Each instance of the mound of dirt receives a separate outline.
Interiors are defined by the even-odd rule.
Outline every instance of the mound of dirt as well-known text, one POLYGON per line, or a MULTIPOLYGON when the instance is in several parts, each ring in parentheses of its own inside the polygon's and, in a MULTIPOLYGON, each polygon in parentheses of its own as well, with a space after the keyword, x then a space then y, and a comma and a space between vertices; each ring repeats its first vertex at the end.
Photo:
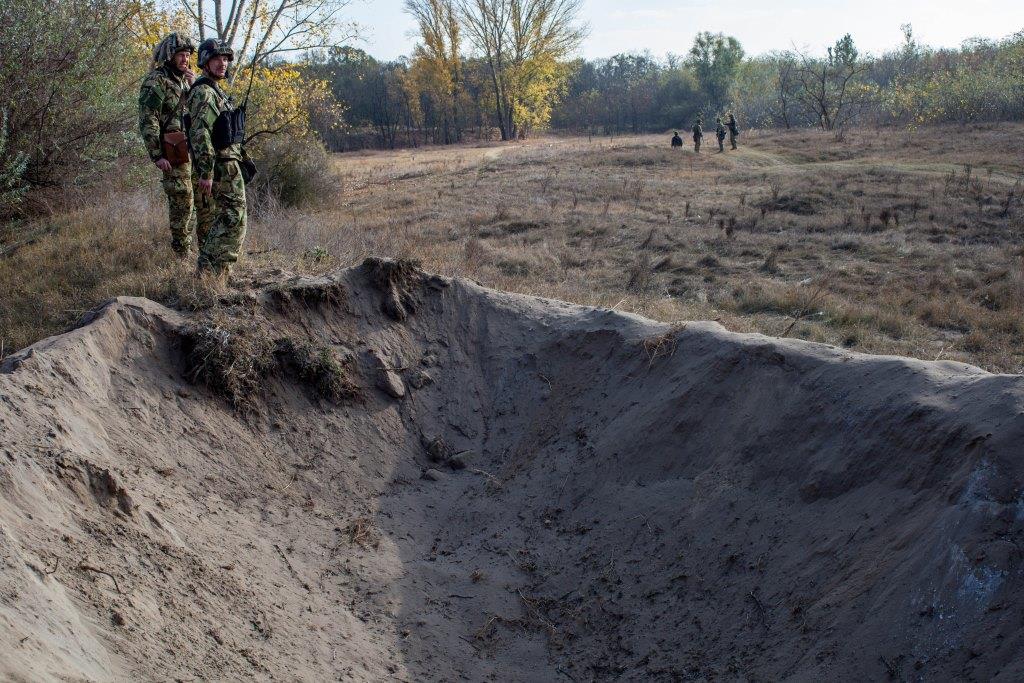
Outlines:
POLYGON ((11 356, 0 368, 0 674, 4 680, 703 680, 1021 680, 1024 676, 1024 494, 1024 377, 991 375, 970 366, 858 355, 822 345, 730 333, 710 322, 671 327, 629 315, 490 291, 464 281, 431 277, 406 264, 375 260, 325 279, 293 279, 239 294, 212 310, 185 315, 141 299, 119 298, 94 312, 85 326, 11 356))

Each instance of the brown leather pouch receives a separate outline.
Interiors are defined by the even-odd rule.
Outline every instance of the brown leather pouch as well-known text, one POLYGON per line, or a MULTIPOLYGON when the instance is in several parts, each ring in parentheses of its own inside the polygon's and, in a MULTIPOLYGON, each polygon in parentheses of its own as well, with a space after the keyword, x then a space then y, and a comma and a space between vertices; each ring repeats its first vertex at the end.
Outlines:
POLYGON ((188 163, 190 159, 186 134, 184 132, 177 131, 164 134, 162 140, 163 157, 170 163, 172 167, 177 167, 188 163))

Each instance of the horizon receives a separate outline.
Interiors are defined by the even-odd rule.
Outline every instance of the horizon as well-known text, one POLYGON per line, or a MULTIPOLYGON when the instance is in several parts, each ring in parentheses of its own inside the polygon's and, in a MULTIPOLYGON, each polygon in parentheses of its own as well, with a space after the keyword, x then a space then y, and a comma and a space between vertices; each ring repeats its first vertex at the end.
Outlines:
MULTIPOLYGON (((591 29, 577 55, 589 60, 608 58, 616 54, 649 52, 660 59, 671 53, 685 56, 698 32, 707 30, 737 37, 749 57, 795 48, 817 54, 849 32, 862 53, 879 54, 897 47, 903 42, 902 25, 911 23, 917 43, 935 49, 958 48, 971 39, 999 40, 1024 30, 1024 2, 1014 9, 990 0, 979 0, 968 7, 946 0, 931 2, 909 0, 896 6, 882 0, 838 1, 827 7, 809 0, 789 0, 770 9, 751 0, 734 0, 729 13, 712 11, 716 3, 706 0, 671 3, 666 0, 639 0, 625 7, 617 0, 585 0, 579 20, 591 29), (892 13, 892 20, 879 21, 877 17, 892 13), (766 30, 767 21, 773 21, 778 25, 766 30), (695 11, 701 13, 694 20, 687 17, 695 11)), ((356 0, 347 10, 347 17, 363 26, 362 39, 350 43, 378 59, 391 60, 410 55, 417 41, 415 22, 402 10, 404 0, 356 0)))

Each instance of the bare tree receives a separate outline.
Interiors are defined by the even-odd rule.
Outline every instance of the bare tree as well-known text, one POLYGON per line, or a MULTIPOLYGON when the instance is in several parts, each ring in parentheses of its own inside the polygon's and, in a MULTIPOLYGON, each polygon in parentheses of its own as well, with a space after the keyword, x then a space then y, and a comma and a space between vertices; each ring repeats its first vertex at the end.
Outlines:
POLYGON ((164 0, 167 5, 181 7, 193 21, 200 39, 214 37, 231 45, 240 56, 239 63, 248 66, 259 66, 274 56, 288 53, 336 46, 352 39, 359 33, 355 23, 344 21, 343 12, 353 0, 164 0))
POLYGON ((527 103, 532 99, 534 103, 548 101, 553 93, 546 87, 552 67, 576 50, 586 34, 586 29, 576 23, 583 0, 457 0, 468 36, 487 64, 493 92, 495 112, 503 140, 515 139, 525 133, 521 120, 523 113, 531 108, 527 103))
POLYGON ((791 111, 795 94, 795 80, 796 60, 791 53, 786 52, 778 56, 775 61, 776 71, 775 85, 776 93, 776 101, 773 113, 776 120, 781 121, 787 130, 792 127, 791 111))
POLYGON ((826 59, 815 59, 799 51, 800 64, 796 67, 794 76, 799 86, 799 98, 814 112, 822 129, 831 130, 846 123, 854 112, 857 99, 853 90, 857 80, 867 69, 867 65, 859 59, 859 54, 850 35, 847 34, 828 49, 826 59))

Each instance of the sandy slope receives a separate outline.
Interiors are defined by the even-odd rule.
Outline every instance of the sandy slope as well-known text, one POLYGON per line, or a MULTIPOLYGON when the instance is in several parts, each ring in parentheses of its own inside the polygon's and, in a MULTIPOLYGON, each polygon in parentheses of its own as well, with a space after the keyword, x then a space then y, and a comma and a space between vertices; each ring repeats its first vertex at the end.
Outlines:
POLYGON ((10 357, 0 370, 0 673, 4 680, 738 680, 1019 680, 1023 677, 1024 377, 990 375, 969 366, 857 355, 815 344, 730 333, 709 322, 674 329, 636 317, 489 291, 467 282, 414 276, 401 318, 402 294, 373 285, 365 266, 319 281, 279 283, 241 297, 233 313, 266 321, 275 334, 326 342, 355 356, 365 400, 334 405, 316 398, 305 384, 283 373, 269 375, 255 413, 239 415, 209 389, 186 382, 179 333, 187 319, 147 300, 118 299, 98 311, 87 325, 10 357), (325 287, 341 292, 337 300, 307 294, 325 287))

